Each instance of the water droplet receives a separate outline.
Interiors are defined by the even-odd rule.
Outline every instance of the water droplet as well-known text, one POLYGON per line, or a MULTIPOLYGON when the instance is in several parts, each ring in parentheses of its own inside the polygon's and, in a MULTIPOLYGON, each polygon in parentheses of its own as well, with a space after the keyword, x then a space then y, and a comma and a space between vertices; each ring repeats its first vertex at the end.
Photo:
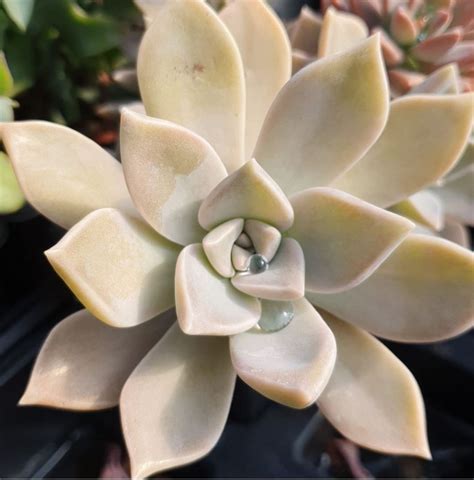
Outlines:
POLYGON ((287 326, 291 322, 294 317, 294 308, 292 302, 286 301, 277 301, 261 300, 262 310, 261 316, 258 325, 264 332, 275 332, 280 330, 287 326))
POLYGON ((250 257, 248 267, 249 273, 256 274, 261 273, 267 270, 268 266, 268 263, 264 256, 260 254, 255 254, 250 257))

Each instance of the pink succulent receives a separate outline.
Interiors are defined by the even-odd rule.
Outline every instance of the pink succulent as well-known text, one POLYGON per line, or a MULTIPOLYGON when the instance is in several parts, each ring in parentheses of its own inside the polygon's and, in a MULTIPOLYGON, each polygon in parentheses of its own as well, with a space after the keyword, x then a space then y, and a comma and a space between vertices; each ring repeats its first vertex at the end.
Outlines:
MULTIPOLYGON (((425 76, 448 64, 456 64, 461 75, 460 90, 471 92, 474 88, 474 7, 472 0, 322 0, 321 10, 324 15, 333 8, 348 15, 353 15, 363 20, 360 30, 367 29, 366 34, 380 32, 382 39, 382 47, 392 89, 392 94, 396 96, 404 94, 424 80, 425 76)), ((292 40, 293 47, 300 50, 297 54, 297 65, 301 63, 305 55, 322 57, 321 47, 318 48, 318 38, 323 22, 320 16, 305 8, 293 27, 292 40)))

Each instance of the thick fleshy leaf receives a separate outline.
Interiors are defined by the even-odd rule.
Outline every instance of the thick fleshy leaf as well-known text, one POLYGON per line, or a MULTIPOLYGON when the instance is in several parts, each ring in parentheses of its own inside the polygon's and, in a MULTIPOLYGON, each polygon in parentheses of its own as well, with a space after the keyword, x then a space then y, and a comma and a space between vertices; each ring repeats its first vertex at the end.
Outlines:
POLYGON ((246 99, 245 146, 245 160, 250 159, 252 154, 263 122, 269 108, 278 92, 291 76, 291 49, 285 29, 281 22, 263 0, 234 0, 225 7, 220 13, 220 17, 231 33, 238 45, 243 64, 245 75, 246 99))
POLYGON ((364 447, 389 454, 419 456, 425 458, 431 458, 426 432, 426 424, 423 400, 418 386, 412 374, 384 345, 369 334, 325 312, 320 312, 335 336, 337 347, 337 357, 335 367, 328 384, 318 399, 317 403, 322 413, 332 425, 347 438, 364 447))
POLYGON ((186 246, 179 256, 176 268, 175 283, 177 316, 181 329, 189 335, 230 335, 244 331, 252 327, 258 322, 261 311, 260 303, 257 299, 244 294, 236 290, 227 278, 223 278, 211 267, 200 244, 186 246))
POLYGON ((419 43, 411 49, 411 53, 415 58, 424 62, 435 62, 457 44, 462 37, 462 29, 458 28, 455 28, 443 34, 430 37, 419 43))
POLYGON ((8 158, 4 153, 0 151, 0 215, 5 214, 13 213, 19 210, 25 203, 25 199, 21 190, 10 162, 8 158))
POLYGON ((316 55, 318 50, 318 43, 320 31, 322 24, 322 17, 309 8, 307 5, 304 4, 297 19, 294 23, 291 29, 290 36, 291 45, 293 49, 296 49, 311 55, 316 55))
POLYGON ((363 0, 365 1, 350 0, 349 4, 352 12, 356 15, 364 20, 366 24, 371 27, 377 24, 381 24, 383 7, 381 0, 363 0))
POLYGON ((139 84, 142 98, 148 115, 175 122, 197 133, 210 142, 230 172, 242 165, 244 156, 245 90, 243 68, 237 45, 225 25, 205 2, 198 0, 175 0, 166 3, 156 12, 155 20, 143 37, 139 52, 137 66, 139 84))
POLYGON ((52 330, 43 346, 37 359, 26 391, 20 401, 20 405, 41 405, 64 409, 87 410, 95 410, 112 407, 118 404, 121 390, 127 379, 137 365, 168 329, 175 318, 174 312, 168 312, 144 324, 127 329, 113 328, 101 322, 84 309, 67 317, 52 330))
POLYGON ((398 43, 404 46, 413 44, 416 40, 419 32, 419 30, 415 21, 406 9, 402 5, 399 5, 391 16, 389 30, 391 34, 398 43))
POLYGON ((304 191, 292 196, 291 200, 295 213, 295 221, 288 234, 299 242, 304 251, 307 290, 327 293, 345 290, 353 287, 363 281, 380 265, 408 234, 415 225, 406 219, 376 207, 342 192, 328 188, 321 187, 304 191))
POLYGON ((372 30, 372 34, 378 33, 380 37, 382 53, 386 66, 390 68, 399 65, 404 61, 405 55, 403 51, 387 34, 382 28, 377 27, 372 30))
POLYGON ((443 33, 450 26, 453 16, 449 10, 443 10, 439 10, 434 12, 426 28, 426 32, 427 36, 435 36, 443 33))
POLYGON ((457 0, 453 6, 453 19, 452 24, 455 26, 466 26, 466 27, 474 22, 474 11, 472 8, 472 4, 471 0, 457 0))
POLYGON ((368 34, 368 29, 366 25, 358 16, 338 11, 333 8, 329 8, 326 12, 324 16, 319 38, 318 55, 319 58, 343 52, 352 48, 360 42, 367 38, 368 34))
POLYGON ((454 175, 452 175, 442 183, 440 187, 433 189, 434 193, 442 200, 445 213, 454 219, 471 226, 474 226, 474 165, 472 165, 454 175))
POLYGON ((307 188, 328 184, 363 156, 380 134, 385 124, 388 111, 388 89, 378 36, 374 36, 347 52, 319 60, 304 68, 287 83, 275 100, 266 118, 257 144, 255 158, 288 195, 307 188))
POLYGON ((365 156, 340 178, 333 183, 334 187, 352 194, 377 206, 386 207, 393 205, 422 189, 434 183, 452 167, 462 152, 470 133, 473 117, 473 103, 474 95, 469 94, 461 95, 411 95, 392 102, 388 123, 381 137, 365 156))
POLYGON ((232 248, 231 254, 232 264, 235 269, 239 271, 245 271, 248 269, 250 258, 253 254, 248 250, 243 248, 236 244, 232 248))
POLYGON ((421 191, 402 201, 391 207, 390 210, 395 213, 401 215, 414 221, 415 222, 437 231, 442 229, 444 224, 444 209, 439 197, 428 191, 421 191))
POLYGON ((256 253, 263 255, 268 262, 271 261, 277 252, 282 238, 281 234, 276 228, 256 220, 250 219, 245 221, 245 231, 251 240, 256 253))
POLYGON ((427 77, 425 80, 410 90, 409 94, 422 94, 426 93, 433 94, 460 94, 459 79, 459 72, 456 64, 450 64, 438 69, 427 77))
POLYGON ((160 234, 173 241, 185 245, 200 241, 206 232, 200 227, 197 217, 199 208, 202 201, 217 184, 227 176, 225 168, 215 151, 205 140, 192 132, 175 124, 136 113, 126 109, 122 115, 120 142, 122 161, 127 184, 136 207, 148 223, 156 229, 160 234))
POLYGON ((241 235, 244 225, 244 219, 234 219, 226 222, 215 228, 204 237, 202 244, 204 250, 209 261, 214 268, 221 276, 229 278, 233 276, 235 272, 232 263, 231 256, 232 248, 237 239, 241 235))
POLYGON ((238 274, 231 279, 232 285, 237 289, 252 296, 264 299, 282 301, 286 300, 289 301, 296 300, 304 296, 305 288, 305 261, 303 252, 298 242, 291 238, 283 238, 277 253, 269 265, 267 270, 261 273, 246 273, 238 274))
POLYGON ((380 337, 403 342, 432 342, 450 338, 463 332, 474 326, 472 295, 474 288, 474 254, 468 250, 443 239, 425 235, 411 234, 401 245, 366 281, 352 289, 345 292, 333 294, 323 294, 305 293, 309 300, 336 315, 380 337))
POLYGON ((199 210, 199 222, 203 228, 209 230, 226 221, 235 218, 252 218, 270 224, 282 231, 288 230, 293 221, 293 211, 289 201, 281 189, 256 161, 252 159, 244 164, 241 168, 222 181, 208 196, 203 202, 199 210))
POLYGON ((130 327, 141 323, 174 306, 173 272, 179 250, 176 245, 161 237, 139 220, 112 209, 101 209, 90 214, 75 226, 53 247, 44 253, 56 271, 90 312, 105 323, 117 327, 130 327))
POLYGON ((424 81, 427 75, 418 72, 400 68, 396 68, 388 71, 388 76, 390 83, 390 88, 392 97, 396 98, 402 95, 406 94, 424 81))
POLYGON ((14 167, 17 178, 28 201, 41 213, 64 228, 69 228, 90 212, 100 208, 111 207, 133 211, 133 207, 124 179, 121 165, 108 153, 88 138, 69 128, 51 123, 38 121, 4 123, 0 126, 2 139, 14 167))
POLYGON ((180 331, 178 325, 174 325, 158 344, 153 348, 138 366, 127 381, 121 395, 120 407, 123 431, 130 456, 132 474, 132 478, 143 478, 165 470, 192 462, 206 455, 218 441, 226 422, 232 398, 235 381, 235 375, 230 359, 227 339, 212 337, 198 337, 186 335, 180 331))
POLYGON ((463 39, 467 41, 473 41, 474 39, 474 29, 467 32, 464 32, 463 39))
POLYGON ((255 329, 230 337, 230 349, 233 365, 240 378, 261 394, 275 401, 294 408, 304 408, 316 400, 326 385, 332 372, 336 358, 336 345, 332 333, 313 306, 304 298, 293 302, 294 318, 287 326, 276 332, 268 333, 255 329))
POLYGON ((437 65, 441 66, 450 63, 457 63, 462 73, 465 70, 472 70, 474 62, 474 41, 464 41, 458 43, 452 48, 444 55, 438 59, 437 65))

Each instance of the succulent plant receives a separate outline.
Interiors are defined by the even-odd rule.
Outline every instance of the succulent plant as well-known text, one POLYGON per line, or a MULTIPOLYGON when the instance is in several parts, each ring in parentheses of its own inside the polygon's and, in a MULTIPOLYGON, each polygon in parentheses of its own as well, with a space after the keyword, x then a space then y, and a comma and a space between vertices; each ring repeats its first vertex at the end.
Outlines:
POLYGON ((471 95, 410 96, 391 103, 378 34, 350 50, 315 62, 291 78, 291 48, 282 24, 262 1, 235 0, 217 15, 201 0, 165 1, 144 37, 138 56, 138 78, 147 116, 125 109, 120 130, 122 166, 96 144, 69 128, 44 122, 16 122, 2 125, 2 136, 26 198, 44 215, 70 231, 45 255, 86 308, 65 319, 51 332, 40 353, 21 403, 87 410, 119 406, 134 477, 142 477, 196 460, 213 448, 224 428, 237 375, 262 395, 297 409, 316 402, 324 415, 344 435, 362 445, 385 452, 429 457, 423 403, 417 383, 403 364, 373 335, 408 342, 429 342, 451 337, 472 327, 473 253, 443 239, 411 234, 412 222, 384 209, 435 182, 452 166, 466 145, 472 121, 471 95))
MULTIPOLYGON (((317 58, 321 57, 351 48, 367 37, 370 28, 378 18, 381 22, 385 16, 375 15, 374 11, 395 11, 397 7, 415 9, 427 21, 430 19, 434 21, 436 6, 434 2, 404 2, 403 6, 396 2, 383 4, 377 0, 360 2, 356 0, 350 2, 338 1, 323 3, 324 18, 307 7, 302 9, 298 18, 289 27, 293 50, 293 73, 317 58)), ((469 235, 465 225, 473 225, 472 211, 474 202, 472 145, 470 141, 463 156, 446 175, 428 190, 418 192, 390 207, 391 211, 401 214, 417 222, 419 230, 429 234, 436 234, 457 242, 465 246, 469 246, 469 235)), ((397 70, 390 70, 391 64, 386 57, 391 53, 386 44, 386 34, 382 33, 382 48, 391 81, 392 96, 397 96, 401 93, 408 95, 433 94, 438 95, 459 93, 462 82, 458 66, 455 62, 441 66, 428 75, 410 74, 409 79, 416 78, 418 82, 407 84, 402 89, 397 79, 402 78, 397 70)), ((449 8, 454 11, 458 22, 467 22, 468 12, 462 3, 449 2, 449 8)), ((386 25, 391 23, 385 19, 386 25)))
MULTIPOLYGON (((417 223, 424 232, 430 234, 434 233, 467 247, 470 246, 468 226, 474 226, 473 208, 474 204, 474 133, 471 131, 471 136, 461 157, 446 174, 427 190, 419 192, 391 207, 390 210, 408 217, 417 223)), ((407 95, 416 94, 430 94, 439 95, 457 93, 461 82, 458 67, 454 64, 450 64, 440 68, 428 76, 420 83, 407 92, 407 95)))
POLYGON ((423 81, 425 76, 448 64, 456 64, 462 75, 460 85, 462 91, 474 90, 474 11, 471 0, 322 0, 322 12, 326 14, 324 21, 307 7, 302 10, 300 16, 292 26, 292 43, 295 49, 295 69, 317 57, 321 57, 346 47, 356 39, 364 38, 370 32, 380 32, 384 57, 387 68, 393 95, 403 94, 423 81))
MULTIPOLYGON (((112 73, 112 77, 115 82, 126 90, 134 94, 139 94, 137 74, 136 73, 136 61, 141 35, 136 35, 131 40, 127 48, 128 58, 128 64, 117 69, 112 73)), ((149 26, 152 22, 154 17, 163 3, 163 0, 133 0, 136 6, 142 14, 143 18, 144 27, 149 26)), ((121 109, 131 103, 129 99, 128 101, 116 102, 99 107, 99 114, 110 115, 119 115, 121 109)), ((206 3, 216 11, 222 9, 226 3, 226 0, 206 0, 206 3)))

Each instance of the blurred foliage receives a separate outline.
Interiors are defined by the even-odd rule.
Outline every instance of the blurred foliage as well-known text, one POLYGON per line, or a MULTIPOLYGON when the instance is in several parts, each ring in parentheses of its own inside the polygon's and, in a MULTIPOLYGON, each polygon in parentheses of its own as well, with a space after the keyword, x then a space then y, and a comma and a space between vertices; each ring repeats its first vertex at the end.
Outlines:
MULTIPOLYGON (((94 107, 100 102, 113 98, 115 86, 111 85, 110 72, 127 63, 127 39, 139 35, 143 27, 140 13, 135 6, 133 0, 0 0, 0 122, 29 119, 42 119, 72 126, 92 137, 116 140, 116 135, 111 136, 104 125, 95 118, 94 107)), ((0 215, 12 213, 20 209, 25 202, 7 155, 0 151, 0 215)))
POLYGON ((25 201, 24 197, 19 186, 11 165, 6 155, 2 152, 0 152, 0 214, 9 214, 17 211, 24 205, 25 201))
POLYGON ((12 107, 17 106, 15 117, 19 119, 44 119, 80 128, 93 114, 93 105, 99 101, 110 83, 109 73, 127 62, 123 51, 123 42, 132 30, 140 28, 141 17, 132 0, 0 0, 0 120, 12 119, 12 107), (18 104, 11 101, 14 97, 18 104))

